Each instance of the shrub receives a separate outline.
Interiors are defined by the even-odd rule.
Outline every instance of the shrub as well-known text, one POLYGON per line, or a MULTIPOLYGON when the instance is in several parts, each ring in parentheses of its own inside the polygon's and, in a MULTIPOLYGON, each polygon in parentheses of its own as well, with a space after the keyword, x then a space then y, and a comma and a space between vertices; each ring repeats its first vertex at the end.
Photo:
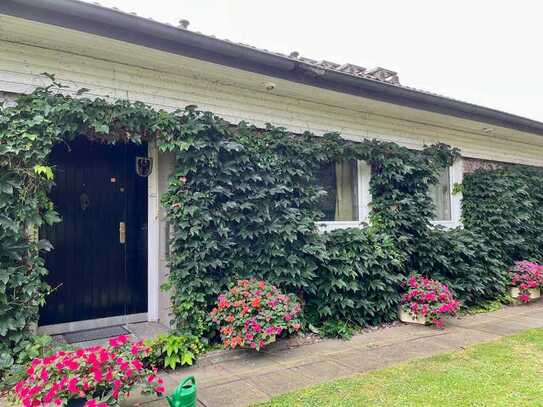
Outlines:
POLYGON ((518 287, 519 293, 518 299, 522 302, 529 302, 531 298, 529 291, 531 289, 539 288, 543 286, 543 266, 536 263, 525 261, 520 261, 515 263, 514 267, 510 270, 511 286, 514 287, 518 287))
POLYGON ((142 360, 148 355, 149 350, 142 342, 130 343, 126 336, 120 336, 109 340, 109 345, 105 347, 97 346, 82 348, 72 351, 59 351, 52 355, 34 359, 27 368, 25 378, 16 384, 14 391, 14 397, 25 406, 32 406, 53 403, 57 405, 63 405, 70 399, 87 398, 86 407, 105 407, 109 404, 118 404, 118 400, 128 395, 131 389, 138 384, 142 385, 143 393, 153 393, 159 395, 165 392, 162 379, 156 377, 156 371, 144 367, 142 360))
POLYGON ((274 286, 263 281, 251 280, 240 280, 228 292, 219 296, 216 307, 212 309, 211 316, 218 327, 225 348, 248 347, 258 351, 267 345, 276 341, 276 339, 285 333, 292 333, 300 329, 299 315, 301 311, 301 307, 295 296, 284 294, 274 286))
POLYGON ((151 366, 159 368, 168 368, 175 369, 177 366, 192 365, 197 356, 203 352, 204 346, 196 336, 186 335, 178 335, 174 333, 160 335, 152 339, 145 341, 145 345, 150 348, 150 352, 145 361, 151 366))
POLYGON ((432 280, 422 276, 410 276, 406 283, 407 291, 402 298, 402 309, 407 312, 415 316, 421 315, 422 317, 427 318, 430 323, 434 324, 439 328, 443 327, 442 316, 454 314, 460 306, 460 302, 454 298, 447 286, 435 280, 432 280))
POLYGON ((317 288, 315 295, 310 297, 308 306, 311 310, 315 310, 322 320, 335 319, 358 325, 374 325, 393 320, 397 317, 396 312, 400 300, 399 285, 404 278, 401 267, 403 258, 397 251, 393 240, 386 235, 378 233, 370 228, 363 229, 353 228, 354 229, 336 230, 324 235, 327 250, 322 254, 323 259, 314 282, 317 288))

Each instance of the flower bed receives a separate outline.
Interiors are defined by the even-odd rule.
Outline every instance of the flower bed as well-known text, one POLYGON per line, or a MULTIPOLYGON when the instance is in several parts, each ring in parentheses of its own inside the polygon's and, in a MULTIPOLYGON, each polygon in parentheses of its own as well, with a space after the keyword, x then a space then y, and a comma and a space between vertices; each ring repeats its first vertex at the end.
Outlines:
POLYGON ((403 295, 400 310, 400 318, 403 322, 422 323, 428 323, 433 324, 440 328, 444 327, 443 316, 454 314, 460 306, 460 302, 454 298, 447 286, 435 280, 432 280, 422 276, 412 276, 406 282, 407 292, 403 295))
POLYGON ((521 302, 526 303, 531 301, 540 297, 540 290, 543 285, 543 266, 533 262, 525 261, 518 261, 510 271, 511 285, 511 296, 521 302))
POLYGON ((86 407, 104 407, 117 402, 128 395, 133 387, 141 385, 143 393, 161 395, 165 390, 162 379, 156 375, 156 370, 145 367, 143 361, 151 350, 141 342, 131 343, 126 336, 120 336, 109 340, 109 346, 95 346, 69 351, 59 351, 50 356, 34 359, 26 371, 26 377, 15 385, 14 392, 14 398, 26 407, 47 404, 64 405, 71 400, 86 399, 86 407))
POLYGON ((224 347, 234 349, 238 347, 252 348, 258 351, 267 345, 274 342, 285 333, 291 333, 299 330, 301 326, 299 318, 301 307, 295 296, 284 294, 274 286, 263 281, 251 280, 241 280, 226 293, 218 297, 217 306, 211 311, 211 317, 218 327, 224 347))

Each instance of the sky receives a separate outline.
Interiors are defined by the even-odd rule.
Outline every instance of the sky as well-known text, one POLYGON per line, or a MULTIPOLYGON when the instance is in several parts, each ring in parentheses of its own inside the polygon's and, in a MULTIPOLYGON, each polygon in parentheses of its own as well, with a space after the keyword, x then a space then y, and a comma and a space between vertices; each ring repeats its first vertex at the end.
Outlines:
POLYGON ((369 68, 378 66, 397 71, 402 84, 426 90, 480 105, 543 121, 543 3, 535 0, 357 0, 312 1, 298 0, 99 0, 100 4, 177 25, 180 19, 190 20, 189 29, 270 50, 288 54, 294 50, 308 58, 360 65, 369 68))

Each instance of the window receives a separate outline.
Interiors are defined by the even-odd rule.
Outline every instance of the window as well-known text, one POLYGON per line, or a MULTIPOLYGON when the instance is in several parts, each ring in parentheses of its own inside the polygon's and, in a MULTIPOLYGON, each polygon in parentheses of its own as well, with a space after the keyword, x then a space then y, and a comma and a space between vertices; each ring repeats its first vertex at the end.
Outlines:
POLYGON ((319 223, 319 228, 322 232, 341 228, 364 227, 363 222, 367 222, 369 213, 369 208, 371 197, 369 190, 370 174, 370 167, 364 161, 347 160, 323 166, 318 173, 316 179, 319 185, 327 192, 326 196, 321 197, 318 204, 320 209, 325 215, 323 221, 319 223))
POLYGON ((451 196, 450 173, 450 169, 446 168, 441 173, 439 177, 439 182, 429 186, 429 194, 433 201, 435 207, 433 221, 452 221, 451 212, 451 196))
POLYGON ((461 184, 463 180, 463 160, 460 158, 456 160, 452 166, 442 171, 437 184, 430 186, 429 193, 435 205, 435 212, 432 224, 439 225, 449 228, 461 226, 461 206, 462 194, 459 192, 453 193, 455 184, 461 184))
POLYGON ((326 191, 326 195, 322 197, 319 202, 319 207, 325 216, 323 220, 326 222, 345 221, 356 221, 359 219, 358 202, 358 174, 356 161, 350 160, 336 163, 328 164, 320 169, 317 175, 317 181, 322 188, 326 191))

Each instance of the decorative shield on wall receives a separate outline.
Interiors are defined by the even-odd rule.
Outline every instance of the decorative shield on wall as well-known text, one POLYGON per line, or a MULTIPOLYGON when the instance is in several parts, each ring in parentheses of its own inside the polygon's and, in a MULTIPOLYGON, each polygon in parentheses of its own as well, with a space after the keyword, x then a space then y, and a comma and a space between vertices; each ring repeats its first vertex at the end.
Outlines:
POLYGON ((136 157, 136 172, 138 176, 143 177, 148 177, 152 172, 153 163, 153 159, 148 157, 136 157))

